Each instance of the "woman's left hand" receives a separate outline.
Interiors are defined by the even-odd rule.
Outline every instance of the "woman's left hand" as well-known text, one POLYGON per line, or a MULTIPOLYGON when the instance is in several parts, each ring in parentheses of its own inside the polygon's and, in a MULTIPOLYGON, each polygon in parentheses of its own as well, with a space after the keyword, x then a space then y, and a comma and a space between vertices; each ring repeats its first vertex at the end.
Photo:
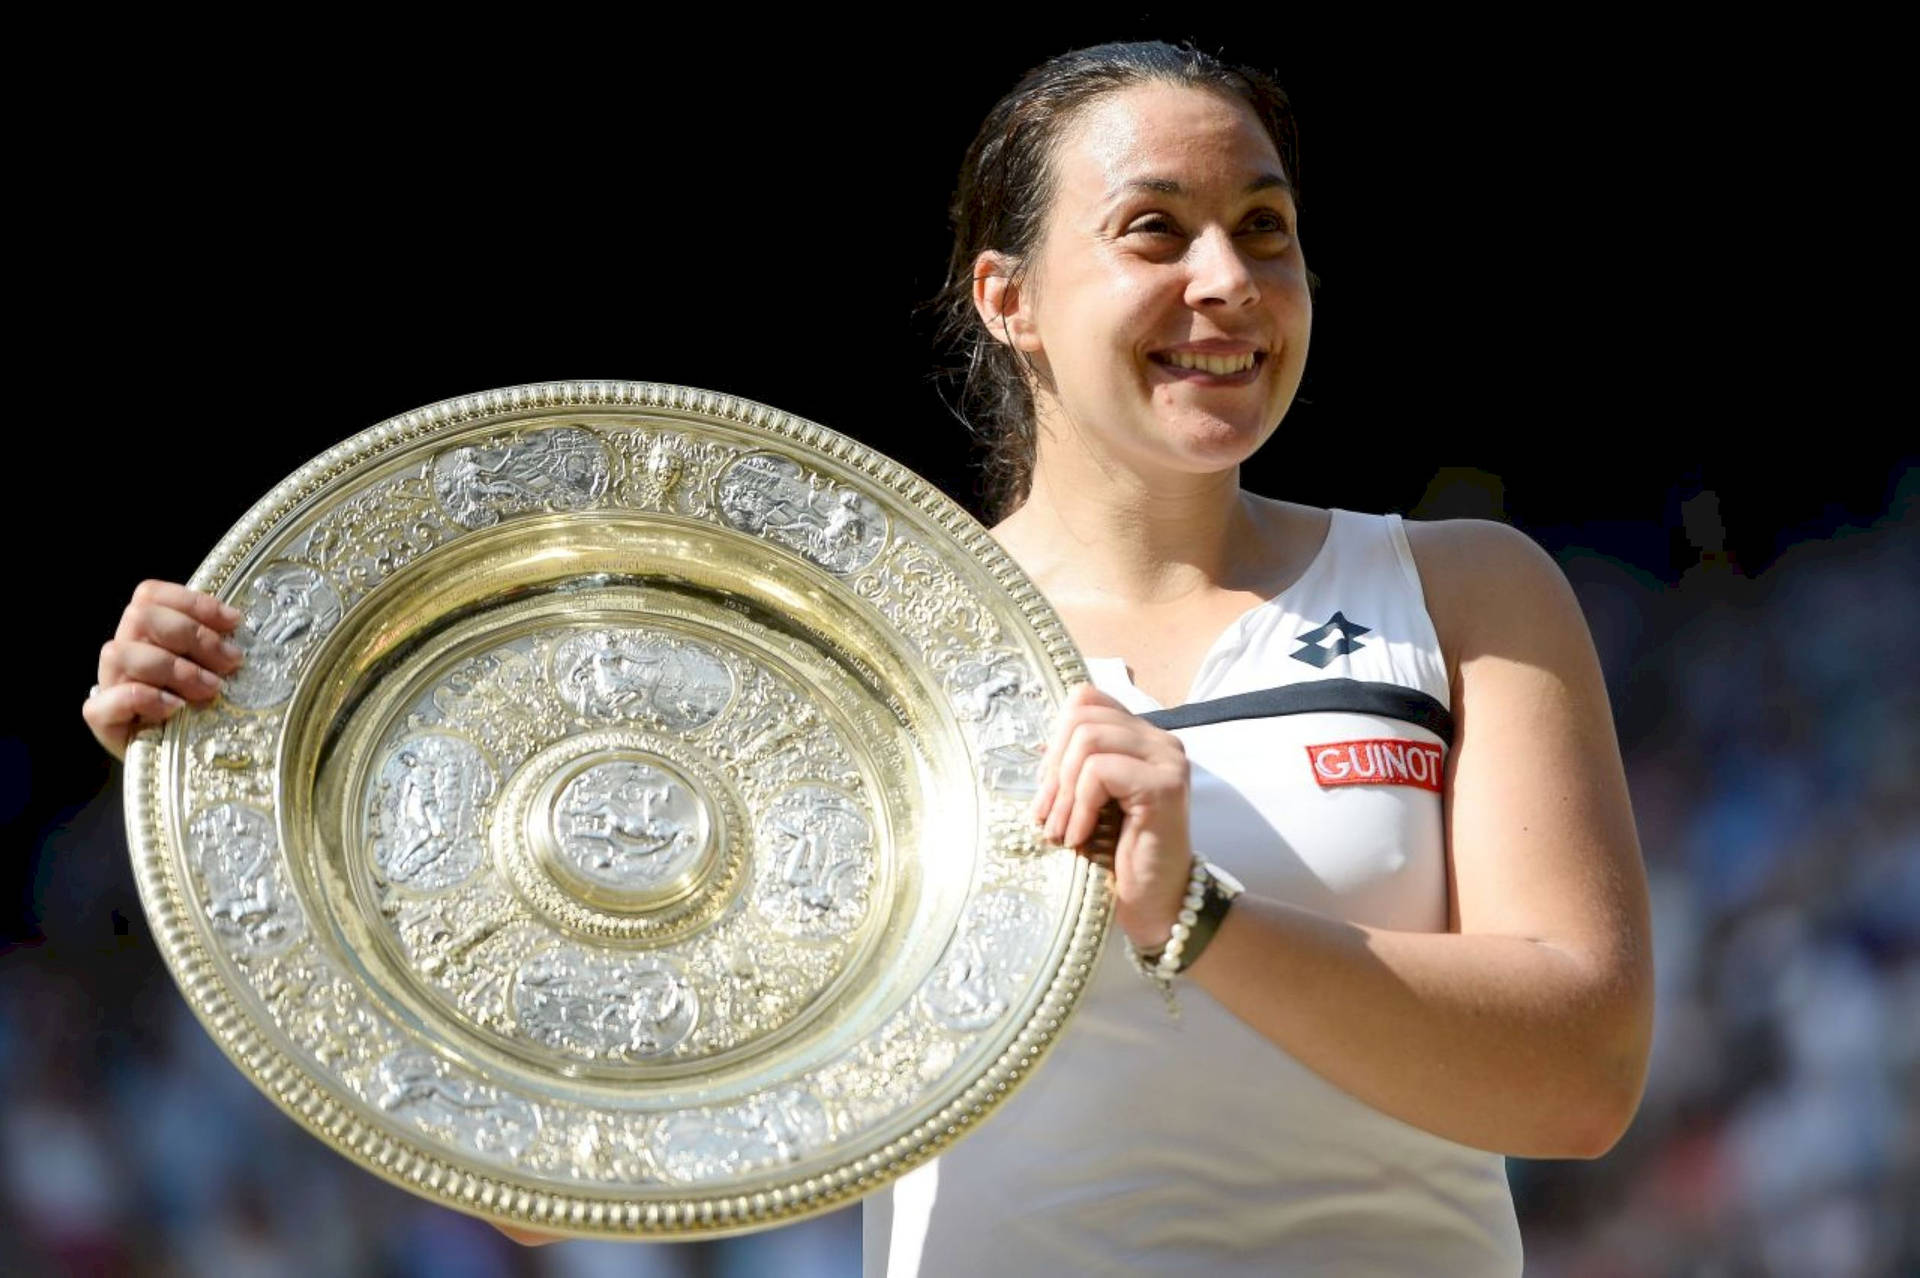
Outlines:
POLYGON ((1067 697, 1042 765, 1041 783, 1031 811, 1050 841, 1085 852, 1107 802, 1117 803, 1123 817, 1113 855, 1115 920, 1139 949, 1150 952, 1165 946, 1180 911, 1190 878, 1192 857, 1188 820, 1189 767, 1183 743, 1172 733, 1153 726, 1089 683, 1077 686, 1067 697))

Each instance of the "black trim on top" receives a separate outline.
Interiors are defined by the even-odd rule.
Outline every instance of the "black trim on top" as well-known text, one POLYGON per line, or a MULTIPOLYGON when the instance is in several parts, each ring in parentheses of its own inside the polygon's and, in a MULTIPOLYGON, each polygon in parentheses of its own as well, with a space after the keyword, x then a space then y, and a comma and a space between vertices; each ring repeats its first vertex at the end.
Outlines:
POLYGON ((1393 683, 1362 681, 1345 678, 1329 678, 1292 683, 1151 712, 1139 716, 1166 730, 1244 719, 1336 710, 1398 719, 1431 730, 1451 748, 1455 737, 1452 713, 1437 699, 1422 691, 1393 683))

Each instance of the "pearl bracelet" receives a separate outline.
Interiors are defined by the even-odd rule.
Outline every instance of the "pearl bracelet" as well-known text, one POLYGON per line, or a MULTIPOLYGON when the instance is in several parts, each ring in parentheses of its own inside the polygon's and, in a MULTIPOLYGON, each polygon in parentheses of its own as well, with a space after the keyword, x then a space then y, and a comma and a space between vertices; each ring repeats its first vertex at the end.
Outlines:
POLYGON ((1196 855, 1192 859, 1188 889, 1167 941, 1157 954, 1143 954, 1128 937, 1127 948, 1134 965, 1160 989, 1171 1015, 1177 1019, 1179 1014, 1173 987, 1173 978, 1182 968, 1181 957, 1204 900, 1208 874, 1206 863, 1196 855))

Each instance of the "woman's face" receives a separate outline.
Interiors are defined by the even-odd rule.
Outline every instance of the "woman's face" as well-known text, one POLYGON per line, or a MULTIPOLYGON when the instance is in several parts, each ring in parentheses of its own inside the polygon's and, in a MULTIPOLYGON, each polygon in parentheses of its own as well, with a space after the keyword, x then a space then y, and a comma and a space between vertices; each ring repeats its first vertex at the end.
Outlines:
POLYGON ((1156 84, 1113 92, 1093 101, 1062 130, 1055 155, 1056 190, 1041 242, 1022 284, 1006 294, 1019 317, 1007 330, 1053 384, 1040 390, 1042 429, 1062 429, 1062 417, 1091 437, 1088 443, 1144 471, 1213 473, 1242 462, 1272 433, 1299 388, 1312 314, 1291 191, 1272 141, 1253 113, 1238 101, 1210 91, 1156 84))

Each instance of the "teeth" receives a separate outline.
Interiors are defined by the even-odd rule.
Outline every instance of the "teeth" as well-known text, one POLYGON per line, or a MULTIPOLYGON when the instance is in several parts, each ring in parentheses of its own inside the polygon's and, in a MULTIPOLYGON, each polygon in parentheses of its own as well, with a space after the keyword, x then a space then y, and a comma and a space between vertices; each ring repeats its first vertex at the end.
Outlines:
POLYGON ((1254 364, 1256 357, 1252 352, 1237 356, 1220 356, 1176 351, 1165 354, 1165 361, 1174 367, 1204 371, 1217 375, 1230 375, 1247 370, 1254 364))

